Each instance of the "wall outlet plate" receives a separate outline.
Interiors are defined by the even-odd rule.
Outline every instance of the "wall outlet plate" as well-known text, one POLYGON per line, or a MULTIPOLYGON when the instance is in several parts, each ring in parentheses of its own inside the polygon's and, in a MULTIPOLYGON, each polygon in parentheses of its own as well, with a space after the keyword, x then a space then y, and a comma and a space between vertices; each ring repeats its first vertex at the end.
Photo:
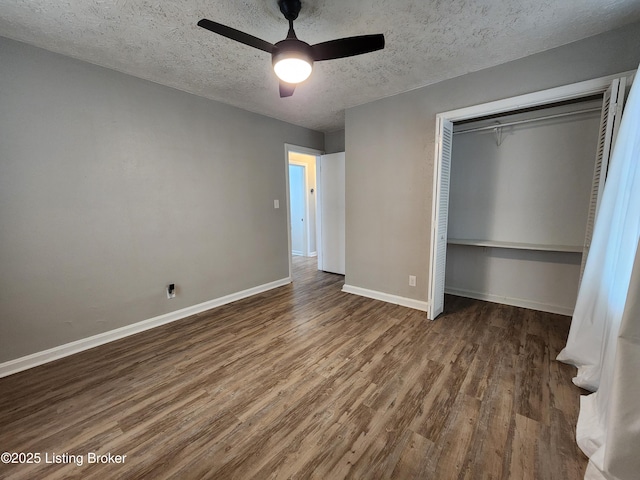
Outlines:
POLYGON ((175 291, 175 284, 169 284, 166 288, 166 292, 168 300, 169 299, 174 298, 176 294, 175 291))
POLYGON ((415 287, 416 285, 416 276, 412 275, 410 275, 409 278, 409 286, 411 286, 415 287))

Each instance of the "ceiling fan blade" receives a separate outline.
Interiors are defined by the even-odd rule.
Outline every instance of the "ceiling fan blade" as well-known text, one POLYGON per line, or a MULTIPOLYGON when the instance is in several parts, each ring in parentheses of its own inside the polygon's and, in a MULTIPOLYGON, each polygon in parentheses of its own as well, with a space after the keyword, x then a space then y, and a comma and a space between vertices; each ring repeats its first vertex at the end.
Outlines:
POLYGON ((262 50, 269 53, 273 53, 274 45, 266 41, 232 28, 212 21, 207 19, 202 19, 196 24, 199 26, 213 32, 249 46, 262 50))
POLYGON ((368 35, 344 38, 320 43, 312 46, 312 50, 314 61, 318 61, 342 58, 372 52, 378 50, 383 49, 385 44, 384 34, 375 34, 373 35, 368 35))
POLYGON ((280 98, 288 97, 292 96, 294 92, 295 88, 295 84, 289 84, 284 82, 280 82, 279 87, 280 98))

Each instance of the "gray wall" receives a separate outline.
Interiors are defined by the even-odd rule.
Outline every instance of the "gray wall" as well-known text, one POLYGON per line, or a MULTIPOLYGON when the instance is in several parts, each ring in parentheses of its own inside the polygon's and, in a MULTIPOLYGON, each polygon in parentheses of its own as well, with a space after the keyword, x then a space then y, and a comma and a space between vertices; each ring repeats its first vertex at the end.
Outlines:
POLYGON ((640 24, 634 24, 621 29, 495 67, 346 110, 346 284, 423 301, 427 300, 430 240, 435 118, 437 113, 559 86, 637 68, 640 61, 640 24), (408 287, 409 274, 417 275, 417 287, 408 287))
POLYGON ((345 130, 341 130, 332 132, 325 133, 325 145, 324 150, 326 154, 342 152, 345 151, 345 130))
POLYGON ((12 359, 287 277, 288 273, 287 208, 273 209, 274 198, 286 205, 284 142, 323 149, 324 134, 301 128, 9 40, 0 38, 0 266, 0 362, 12 359), (167 301, 164 289, 167 283, 177 283, 177 298, 167 301))

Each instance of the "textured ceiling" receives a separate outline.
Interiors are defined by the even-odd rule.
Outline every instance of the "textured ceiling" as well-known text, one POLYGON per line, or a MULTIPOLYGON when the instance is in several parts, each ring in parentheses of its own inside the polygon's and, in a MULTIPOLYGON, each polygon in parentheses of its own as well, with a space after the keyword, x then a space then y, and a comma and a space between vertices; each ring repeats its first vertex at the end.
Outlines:
POLYGON ((344 112, 346 108, 499 64, 591 36, 640 19, 640 1, 633 0, 304 0, 295 28, 299 38, 311 44, 348 36, 383 33, 387 39, 385 50, 356 57, 316 63, 311 78, 298 87, 293 97, 281 99, 269 54, 234 42, 195 26, 199 19, 208 18, 274 43, 286 37, 287 25, 274 0, 1 0, 0 5, 0 35, 272 117, 322 131, 344 129, 344 112))

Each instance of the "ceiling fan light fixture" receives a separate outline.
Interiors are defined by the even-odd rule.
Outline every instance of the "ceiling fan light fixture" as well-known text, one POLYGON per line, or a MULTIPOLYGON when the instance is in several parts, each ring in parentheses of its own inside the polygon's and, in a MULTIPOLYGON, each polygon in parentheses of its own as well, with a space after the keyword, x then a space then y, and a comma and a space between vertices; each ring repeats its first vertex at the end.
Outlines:
POLYGON ((292 57, 287 58, 283 58, 276 62, 273 67, 276 74, 280 80, 287 83, 294 84, 301 83, 309 77, 312 71, 312 65, 304 59, 292 57))
POLYGON ((274 51, 272 54, 272 62, 274 70, 279 79, 286 83, 293 84, 301 83, 309 77, 313 68, 313 59, 309 45, 296 39, 287 39, 275 45, 274 51))

